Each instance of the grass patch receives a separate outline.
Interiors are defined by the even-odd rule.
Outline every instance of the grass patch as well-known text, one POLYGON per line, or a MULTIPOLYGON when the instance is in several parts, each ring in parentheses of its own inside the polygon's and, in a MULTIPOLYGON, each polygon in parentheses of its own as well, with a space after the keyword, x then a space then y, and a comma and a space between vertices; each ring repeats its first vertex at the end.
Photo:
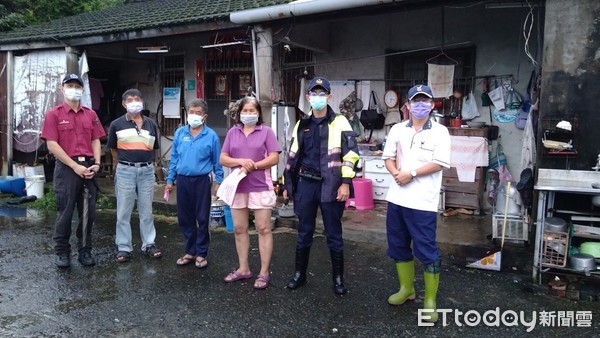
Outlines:
MULTIPOLYGON (((48 212, 52 211, 56 211, 56 198, 55 193, 53 187, 50 187, 47 192, 44 193, 44 198, 35 200, 27 205, 29 207, 48 212)), ((112 199, 102 193, 98 193, 96 207, 96 209, 116 209, 116 205, 113 203, 112 199)))
POLYGON ((55 193, 52 187, 50 187, 48 191, 44 192, 44 197, 40 199, 38 199, 32 202, 27 205, 29 207, 48 212, 51 211, 56 211, 56 200, 55 193))

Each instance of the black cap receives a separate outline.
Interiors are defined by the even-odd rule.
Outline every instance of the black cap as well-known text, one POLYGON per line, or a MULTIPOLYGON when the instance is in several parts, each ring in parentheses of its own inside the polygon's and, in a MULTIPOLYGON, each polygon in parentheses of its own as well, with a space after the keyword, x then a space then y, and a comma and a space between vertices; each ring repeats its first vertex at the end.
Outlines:
POLYGON ((76 81, 82 86, 84 86, 83 80, 77 75, 75 74, 68 74, 63 78, 62 83, 63 84, 64 84, 70 81, 76 81))

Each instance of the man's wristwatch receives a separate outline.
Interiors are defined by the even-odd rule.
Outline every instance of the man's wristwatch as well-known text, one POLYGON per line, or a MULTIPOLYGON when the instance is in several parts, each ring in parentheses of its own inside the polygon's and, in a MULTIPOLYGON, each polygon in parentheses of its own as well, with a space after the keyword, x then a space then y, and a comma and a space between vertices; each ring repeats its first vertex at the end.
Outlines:
POLYGON ((417 173, 416 170, 411 170, 410 172, 411 176, 413 179, 417 177, 417 173))

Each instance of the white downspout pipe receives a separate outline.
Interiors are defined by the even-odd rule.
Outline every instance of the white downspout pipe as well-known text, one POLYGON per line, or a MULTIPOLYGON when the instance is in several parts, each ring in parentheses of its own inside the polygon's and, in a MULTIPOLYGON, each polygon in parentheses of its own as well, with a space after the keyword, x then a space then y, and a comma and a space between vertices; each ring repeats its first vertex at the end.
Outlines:
POLYGON ((252 43, 253 63, 253 67, 255 78, 255 90, 256 96, 259 100, 260 98, 260 88, 258 76, 259 76, 258 69, 258 60, 257 49, 256 32, 254 27, 252 27, 251 31, 252 43))
POLYGON ((239 11, 230 13, 230 21, 237 24, 248 24, 306 15, 322 13, 332 11, 384 4, 405 1, 403 0, 299 0, 286 4, 278 5, 253 9, 239 11))
MULTIPOLYGON (((13 137, 14 127, 13 123, 14 119, 14 55, 12 51, 7 51, 6 60, 7 67, 5 68, 7 79, 7 122, 6 148, 7 160, 6 166, 2 166, 8 169, 3 170, 3 175, 7 175, 8 170, 12 170, 7 167, 12 163, 13 157, 13 137)), ((17 175, 14 172, 13 175, 17 175)))

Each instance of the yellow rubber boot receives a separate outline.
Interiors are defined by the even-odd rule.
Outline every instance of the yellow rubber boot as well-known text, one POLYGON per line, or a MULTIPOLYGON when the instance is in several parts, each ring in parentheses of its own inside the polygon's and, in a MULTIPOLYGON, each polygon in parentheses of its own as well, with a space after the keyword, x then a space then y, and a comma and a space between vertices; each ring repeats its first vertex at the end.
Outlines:
POLYGON ((434 310, 436 310, 436 298, 439 284, 439 280, 440 274, 438 273, 424 272, 425 296, 423 309, 432 311, 424 311, 423 314, 431 318, 424 321, 431 322, 436 322, 438 319, 438 313, 434 310))
POLYGON ((401 305, 408 300, 414 300, 415 298, 414 280, 415 276, 414 265, 414 261, 409 261, 407 262, 397 262, 396 267, 399 279, 400 284, 400 288, 398 292, 392 295, 388 299, 388 303, 392 305, 401 305))

